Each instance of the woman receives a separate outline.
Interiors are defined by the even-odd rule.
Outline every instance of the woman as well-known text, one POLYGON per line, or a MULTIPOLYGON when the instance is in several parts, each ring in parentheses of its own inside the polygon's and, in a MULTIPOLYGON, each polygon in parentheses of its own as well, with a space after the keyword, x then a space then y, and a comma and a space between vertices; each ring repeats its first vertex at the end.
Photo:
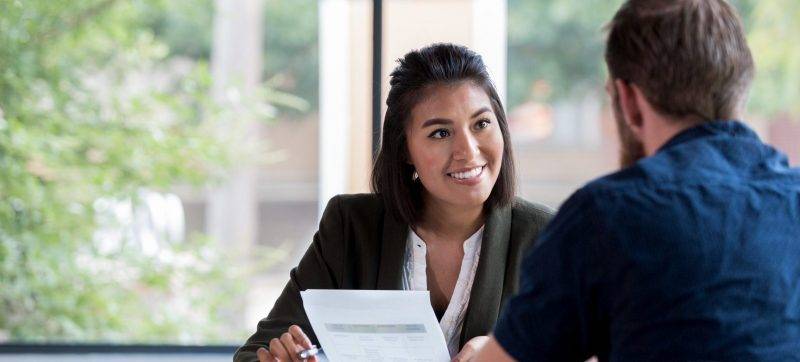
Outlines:
POLYGON ((437 44, 406 54, 392 74, 383 131, 382 146, 372 172, 373 194, 339 195, 329 201, 312 244, 296 268, 291 271, 290 280, 268 316, 259 323, 256 333, 236 352, 235 361, 290 360, 295 353, 317 342, 303 309, 299 291, 307 289, 381 289, 430 290, 432 308, 439 319, 451 356, 467 357, 475 344, 482 343, 491 329, 505 300, 516 291, 517 269, 524 250, 537 236, 551 216, 549 209, 514 198, 514 167, 507 123, 501 103, 480 56, 464 47, 446 44, 437 44))

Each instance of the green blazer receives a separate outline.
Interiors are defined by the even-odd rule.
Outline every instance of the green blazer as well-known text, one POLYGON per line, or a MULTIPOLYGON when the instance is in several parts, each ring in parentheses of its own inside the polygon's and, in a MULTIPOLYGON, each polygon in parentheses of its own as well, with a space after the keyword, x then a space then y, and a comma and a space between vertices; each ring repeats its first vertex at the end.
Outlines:
MULTIPOLYGON (((402 290, 402 272, 409 227, 392 216, 384 206, 382 199, 375 194, 337 195, 329 201, 321 219, 319 229, 299 265, 290 272, 290 279, 268 316, 258 323, 257 330, 234 355, 234 361, 257 361, 256 350, 260 347, 267 348, 271 338, 279 338, 293 323, 301 326, 315 344, 319 344, 303 309, 300 291, 308 289, 351 289, 402 290)), ((473 337, 490 334, 501 307, 517 290, 518 268, 525 251, 533 242, 552 216, 550 208, 517 198, 511 206, 492 210, 486 218, 480 256, 463 326, 460 346, 473 337)))

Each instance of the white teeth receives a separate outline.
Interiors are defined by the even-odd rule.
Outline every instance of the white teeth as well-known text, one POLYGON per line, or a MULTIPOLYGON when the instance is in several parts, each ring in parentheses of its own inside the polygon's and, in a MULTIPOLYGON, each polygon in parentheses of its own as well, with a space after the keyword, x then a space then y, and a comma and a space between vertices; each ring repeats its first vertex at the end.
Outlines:
POLYGON ((457 179, 466 179, 473 178, 477 176, 482 172, 483 166, 481 166, 472 169, 468 171, 455 173, 451 173, 450 176, 457 179))

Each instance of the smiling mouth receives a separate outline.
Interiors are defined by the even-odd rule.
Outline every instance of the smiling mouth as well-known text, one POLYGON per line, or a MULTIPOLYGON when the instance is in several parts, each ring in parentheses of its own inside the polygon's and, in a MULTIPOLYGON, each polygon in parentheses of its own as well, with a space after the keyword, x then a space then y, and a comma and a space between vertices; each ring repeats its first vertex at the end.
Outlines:
POLYGON ((447 173, 447 175, 457 180, 466 180, 470 179, 475 178, 481 175, 483 171, 486 166, 479 166, 466 171, 460 172, 447 173))

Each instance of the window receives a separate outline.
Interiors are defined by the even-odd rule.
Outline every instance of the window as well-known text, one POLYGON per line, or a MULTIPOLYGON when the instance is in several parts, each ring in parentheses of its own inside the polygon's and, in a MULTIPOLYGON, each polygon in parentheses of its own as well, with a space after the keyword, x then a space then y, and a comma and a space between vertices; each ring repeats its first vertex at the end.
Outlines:
POLYGON ((5 2, 0 7, 0 44, 4 71, 0 79, 0 162, 2 166, 0 220, 0 343, 55 343, 239 345, 251 332, 285 282, 288 267, 315 231, 318 205, 318 6, 316 1, 97 1, 70 4, 47 1, 5 2))
MULTIPOLYGON (((239 345, 266 314, 313 236, 321 208, 336 193, 367 192, 371 160, 371 94, 379 89, 385 101, 389 74, 404 53, 437 41, 465 44, 482 55, 506 104, 518 166, 521 197, 556 207, 582 183, 617 168, 616 131, 604 90, 603 27, 623 0, 554 1, 550 0, 383 0, 381 83, 372 89, 372 1, 335 0, 208 0, 176 1, 144 0, 62 2, 29 0, 0 2, 0 222, 0 343, 239 345)), ((743 15, 758 71, 746 120, 766 139, 788 154, 793 165, 800 165, 800 71, 800 46, 795 38, 800 31, 800 2, 792 0, 733 0, 743 15)))
MULTIPOLYGON (((616 128, 604 89, 607 74, 603 58, 604 38, 603 26, 609 21, 623 1, 590 0, 586 1, 508 0, 508 115, 519 166, 520 190, 523 197, 557 207, 577 188, 589 180, 617 169, 616 128)), ((796 21, 800 7, 791 1, 762 2, 742 0, 734 2, 743 17, 758 71, 746 120, 769 142, 788 154, 793 165, 800 164, 800 146, 792 140, 800 139, 800 110, 792 99, 799 97, 797 63, 800 58, 800 47, 790 40, 799 29, 796 21)))

